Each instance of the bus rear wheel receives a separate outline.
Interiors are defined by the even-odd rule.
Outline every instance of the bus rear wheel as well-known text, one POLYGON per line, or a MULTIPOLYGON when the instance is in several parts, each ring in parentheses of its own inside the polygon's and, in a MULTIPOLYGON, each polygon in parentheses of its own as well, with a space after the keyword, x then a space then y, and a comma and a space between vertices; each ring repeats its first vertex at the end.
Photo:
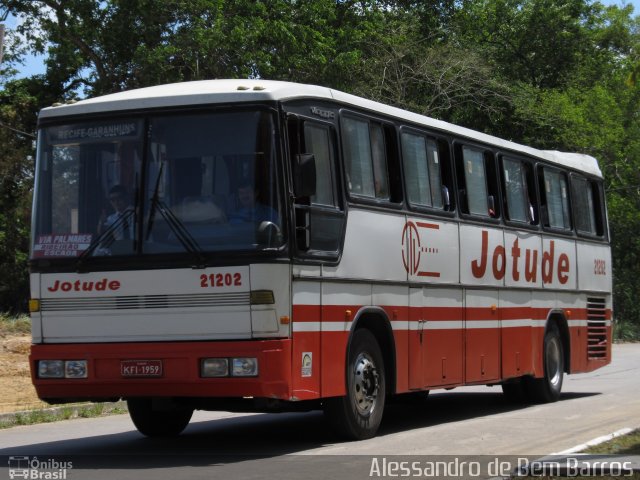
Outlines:
POLYGON ((539 403, 548 403, 557 401, 560 396, 563 382, 564 370, 564 352, 562 340, 559 329, 555 324, 551 324, 546 331, 543 344, 544 376, 540 378, 527 377, 525 385, 528 396, 532 401, 539 403))
POLYGON ((137 430, 144 435, 150 437, 167 437, 179 435, 187 426, 193 414, 193 409, 185 408, 176 408, 170 409, 154 410, 152 399, 146 398, 132 398, 127 400, 129 414, 137 430))
POLYGON ((386 382, 382 352, 374 336, 369 330, 361 329, 355 331, 349 347, 346 380, 347 396, 328 399, 325 405, 325 412, 334 430, 343 437, 354 440, 360 440, 374 437, 380 425, 384 410, 386 395, 386 382))

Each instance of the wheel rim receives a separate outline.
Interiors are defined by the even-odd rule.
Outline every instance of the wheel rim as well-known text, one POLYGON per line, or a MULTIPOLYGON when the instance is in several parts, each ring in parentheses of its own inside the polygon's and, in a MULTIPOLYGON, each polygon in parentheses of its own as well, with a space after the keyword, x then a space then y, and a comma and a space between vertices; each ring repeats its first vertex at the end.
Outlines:
POLYGON ((379 376, 375 364, 370 356, 363 351, 358 356, 355 362, 354 374, 353 391, 355 401, 355 405, 359 413, 364 416, 370 416, 374 411, 376 407, 379 390, 379 376))
POLYGON ((554 337, 550 341, 547 346, 546 355, 546 360, 547 374, 549 379, 549 383, 555 388, 560 384, 562 377, 562 357, 561 348, 558 339, 554 337))

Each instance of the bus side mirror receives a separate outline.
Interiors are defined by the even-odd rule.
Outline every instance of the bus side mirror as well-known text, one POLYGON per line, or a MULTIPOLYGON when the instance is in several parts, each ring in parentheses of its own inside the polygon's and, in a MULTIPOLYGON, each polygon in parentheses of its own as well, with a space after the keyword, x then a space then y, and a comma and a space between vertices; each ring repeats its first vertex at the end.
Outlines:
POLYGON ((316 166, 314 154, 308 153, 296 155, 295 169, 294 174, 294 193, 297 198, 304 197, 309 197, 316 194, 316 166))

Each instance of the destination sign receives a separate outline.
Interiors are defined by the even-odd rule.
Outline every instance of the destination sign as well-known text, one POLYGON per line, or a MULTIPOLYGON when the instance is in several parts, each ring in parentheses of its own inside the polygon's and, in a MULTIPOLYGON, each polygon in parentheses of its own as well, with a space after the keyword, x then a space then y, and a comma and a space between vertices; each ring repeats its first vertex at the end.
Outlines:
POLYGON ((139 122, 133 121, 124 121, 120 122, 115 122, 87 125, 67 125, 49 129, 51 143, 74 143, 99 140, 109 140, 135 138, 138 136, 140 128, 139 122))

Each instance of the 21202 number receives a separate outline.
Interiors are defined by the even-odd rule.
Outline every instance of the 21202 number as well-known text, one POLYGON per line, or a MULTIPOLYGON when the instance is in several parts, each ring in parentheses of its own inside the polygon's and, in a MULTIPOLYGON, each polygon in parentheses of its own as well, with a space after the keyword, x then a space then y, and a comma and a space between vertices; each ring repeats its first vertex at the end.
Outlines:
POLYGON ((236 272, 237 273, 226 273, 224 274, 220 273, 202 274, 200 277, 200 284, 201 288, 210 288, 234 286, 242 286, 242 278, 240 273, 236 272))
POLYGON ((594 260, 594 274, 597 275, 606 275, 606 264, 605 260, 595 259, 594 260))

